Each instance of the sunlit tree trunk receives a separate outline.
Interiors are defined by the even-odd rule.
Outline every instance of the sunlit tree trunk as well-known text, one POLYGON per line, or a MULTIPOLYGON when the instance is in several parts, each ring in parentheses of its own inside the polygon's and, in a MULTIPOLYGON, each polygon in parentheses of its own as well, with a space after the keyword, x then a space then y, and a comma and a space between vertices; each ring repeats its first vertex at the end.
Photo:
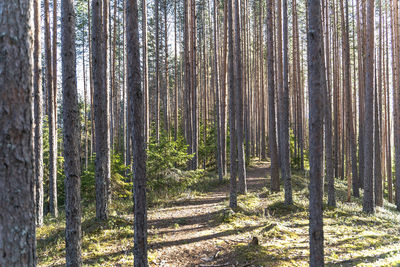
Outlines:
POLYGON ((34 34, 34 55, 33 59, 34 65, 33 87, 34 91, 34 114, 35 136, 34 142, 35 148, 35 179, 36 183, 35 186, 36 222, 37 226, 41 226, 43 223, 43 204, 44 200, 43 179, 43 112, 42 73, 41 37, 41 27, 40 0, 34 0, 34 25, 35 29, 34 34))
POLYGON ((271 156, 271 191, 279 191, 280 189, 278 162, 276 131, 275 108, 275 88, 274 67, 273 28, 273 5, 272 1, 268 1, 267 10, 267 46, 268 68, 268 108, 269 112, 268 125, 269 134, 268 137, 269 149, 271 156))
POLYGON ((364 188, 363 211, 367 213, 373 213, 375 208, 374 199, 374 173, 373 150, 374 143, 373 138, 374 94, 374 0, 367 0, 366 29, 366 44, 365 89, 365 110, 364 155, 364 160, 365 164, 364 169, 364 188))

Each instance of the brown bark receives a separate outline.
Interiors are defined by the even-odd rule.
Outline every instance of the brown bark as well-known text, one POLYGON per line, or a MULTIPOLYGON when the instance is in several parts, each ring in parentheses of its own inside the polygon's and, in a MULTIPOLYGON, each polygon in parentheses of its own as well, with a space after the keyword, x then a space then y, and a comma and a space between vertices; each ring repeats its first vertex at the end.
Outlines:
POLYGON ((0 59, 0 109, 0 186, 1 190, 0 199, 0 266, 36 266, 35 243, 35 210, 34 191, 35 185, 33 139, 34 135, 33 122, 33 53, 34 49, 33 38, 33 1, 21 0, 19 1, 2 1, 0 11, 0 30, 2 34, 0 41, 0 59))

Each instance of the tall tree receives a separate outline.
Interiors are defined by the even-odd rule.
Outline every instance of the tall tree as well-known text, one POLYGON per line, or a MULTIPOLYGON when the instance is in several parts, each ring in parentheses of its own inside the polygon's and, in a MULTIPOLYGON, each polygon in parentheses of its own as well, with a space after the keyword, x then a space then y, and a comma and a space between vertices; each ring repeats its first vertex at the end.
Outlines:
POLYGON ((399 10, 397 1, 392 1, 392 40, 393 70, 394 75, 393 76, 393 110, 394 114, 393 121, 394 134, 395 162, 395 203, 398 211, 400 208, 400 135, 399 137, 400 129, 400 124, 399 120, 400 112, 400 106, 398 87, 400 83, 400 80, 398 76, 400 72, 399 57, 399 50, 400 44, 399 35, 400 35, 398 27, 399 23, 399 10))
POLYGON ((0 266, 36 266, 35 243, 35 222, 34 189, 35 185, 33 139, 34 132, 33 127, 33 57, 34 46, 33 41, 33 1, 25 0, 18 1, 1 1, 0 6, 0 30, 2 34, 0 41, 0 98, 0 191, 0 266))
POLYGON ((268 67, 268 107, 269 113, 268 121, 269 125, 268 126, 269 134, 268 136, 269 150, 271 157, 271 166, 270 170, 271 178, 271 191, 279 191, 280 187, 279 180, 279 169, 278 165, 279 163, 277 149, 276 129, 275 102, 275 83, 274 62, 273 29, 273 5, 272 1, 268 1, 267 6, 267 45, 268 67))
POLYGON ((307 5, 308 16, 307 17, 308 27, 307 31, 308 53, 308 76, 309 98, 309 138, 310 160, 310 184, 309 188, 310 192, 309 211, 309 228, 310 250, 310 266, 324 266, 324 249, 323 242, 324 238, 323 231, 323 204, 322 200, 323 184, 322 171, 323 131, 323 100, 322 75, 324 75, 323 69, 322 52, 321 10, 320 0, 308 0, 307 5))
POLYGON ((168 5, 167 0, 164 0, 163 6, 164 10, 164 48, 165 56, 164 60, 165 66, 164 64, 165 70, 165 81, 163 103, 164 101, 164 113, 163 111, 164 119, 164 127, 167 135, 169 138, 169 128, 170 130, 169 123, 169 78, 168 57, 168 5))
POLYGON ((176 141, 178 137, 179 124, 178 123, 178 100, 179 102, 178 85, 179 81, 178 80, 178 65, 177 67, 178 62, 177 41, 177 0, 174 0, 174 95, 175 99, 174 100, 174 125, 175 129, 174 130, 174 140, 176 141))
POLYGON ((102 15, 102 0, 92 0, 92 65, 92 73, 94 85, 94 108, 96 147, 95 175, 96 197, 96 218, 103 220, 107 219, 108 213, 107 188, 106 184, 110 162, 109 159, 110 153, 109 122, 107 98, 107 91, 104 73, 104 69, 106 63, 104 55, 104 41, 102 15))
POLYGON ((34 83, 33 82, 34 90, 34 114, 35 136, 34 142, 35 148, 35 170, 36 190, 35 194, 36 212, 36 224, 40 227, 43 223, 43 204, 44 200, 43 179, 43 137, 42 133, 43 123, 43 110, 42 106, 43 104, 42 81, 41 39, 40 10, 40 0, 34 0, 34 25, 35 29, 34 36, 34 83))
POLYGON ((155 57, 156 71, 155 76, 156 96, 156 108, 155 114, 156 134, 156 139, 158 143, 160 139, 160 85, 160 70, 159 63, 160 65, 159 58, 159 39, 160 41, 159 32, 159 0, 155 0, 155 11, 154 9, 155 15, 155 37, 155 41, 156 45, 155 50, 155 57))
POLYGON ((373 168, 374 164, 373 159, 373 124, 374 112, 373 114, 374 106, 374 0, 367 0, 366 32, 366 55, 365 78, 365 111, 364 134, 364 188, 363 207, 363 211, 367 213, 373 213, 375 208, 374 197, 374 175, 373 168))
POLYGON ((234 40, 233 33, 234 35, 233 10, 233 0, 228 0, 228 12, 229 44, 228 64, 229 86, 229 119, 230 141, 230 206, 232 208, 236 208, 237 206, 237 149, 233 149, 237 147, 236 125, 235 114, 235 86, 234 63, 234 40))
POLYGON ((62 0, 61 5, 61 12, 62 24, 61 28, 62 46, 61 50, 62 58, 62 77, 63 99, 63 118, 64 152, 65 164, 64 168, 66 177, 65 182, 65 194, 66 198, 65 202, 66 220, 65 240, 66 246, 66 266, 82 266, 81 251, 81 198, 80 194, 81 186, 80 173, 81 175, 80 164, 80 118, 78 102, 77 80, 76 75, 75 17, 74 0, 62 0))
MULTIPOLYGON (((147 0, 142 0, 142 45, 143 53, 142 51, 143 73, 143 81, 144 103, 144 119, 145 143, 147 143, 149 139, 150 133, 150 125, 149 102, 149 89, 148 82, 149 84, 148 77, 148 57, 147 48, 148 50, 147 41, 147 0)), ((130 136, 130 129, 127 134, 130 136)))
POLYGON ((196 42, 196 30, 197 32, 196 25, 197 25, 196 20, 196 0, 191 0, 190 9, 190 18, 191 16, 190 25, 190 43, 191 71, 191 110, 193 123, 192 124, 192 132, 191 130, 192 136, 191 141, 193 157, 191 161, 191 169, 196 170, 198 167, 198 131, 197 96, 197 74, 196 70, 197 66, 196 52, 197 47, 196 42))
POLYGON ((111 54, 109 51, 109 47, 111 47, 111 38, 109 38, 109 34, 111 25, 109 22, 110 0, 103 0, 103 4, 102 6, 103 10, 101 18, 102 18, 102 36, 103 40, 102 45, 102 49, 104 60, 103 68, 102 68, 104 80, 105 92, 105 96, 104 107, 108 107, 104 110, 106 111, 107 122, 108 140, 106 144, 107 149, 104 153, 107 161, 106 165, 105 174, 106 198, 108 204, 111 200, 111 150, 112 134, 111 119, 110 119, 112 111, 111 98, 111 91, 109 87, 110 70, 109 66, 111 66, 111 54), (110 64, 107 63, 110 58, 110 64))
POLYGON ((133 129, 128 129, 132 131, 133 151, 134 195, 134 267, 144 267, 148 266, 147 251, 147 228, 146 183, 146 155, 144 141, 144 124, 143 101, 143 92, 141 86, 140 61, 140 55, 138 15, 137 0, 126 0, 127 27, 126 35, 127 45, 127 61, 128 83, 128 90, 131 91, 130 106, 133 116, 133 129))
POLYGON ((332 207, 336 207, 336 202, 334 180, 334 162, 332 144, 332 112, 330 70, 331 63, 330 62, 329 27, 329 5, 328 0, 326 0, 325 9, 325 15, 324 19, 325 25, 325 58, 324 56, 326 66, 325 71, 326 75, 324 90, 324 112, 325 134, 325 165, 326 163, 325 175, 328 185, 328 205, 332 207))
POLYGON ((281 120, 281 138, 280 136, 281 144, 281 164, 282 176, 284 181, 285 199, 285 204, 290 206, 293 202, 292 197, 292 187, 291 183, 290 162, 289 139, 289 90, 288 77, 289 73, 288 40, 288 31, 287 0, 283 0, 283 66, 283 89, 281 97, 280 113, 281 115, 280 122, 281 120))
POLYGON ((241 194, 247 194, 246 173, 244 147, 244 141, 243 134, 244 130, 243 121, 243 101, 244 99, 242 78, 243 72, 242 64, 241 41, 240 34, 241 36, 240 17, 240 10, 239 1, 235 0, 234 3, 235 19, 234 17, 235 24, 234 28, 235 38, 234 42, 235 44, 234 52, 235 56, 235 79, 236 77, 235 86, 235 100, 236 132, 237 140, 238 178, 239 183, 238 186, 238 192, 241 194))
POLYGON ((219 68, 218 53, 217 49, 219 46, 219 40, 217 30, 217 1, 213 0, 213 36, 214 40, 213 44, 214 60, 214 81, 216 92, 215 91, 216 97, 215 95, 216 103, 215 101, 216 115, 217 141, 217 164, 219 180, 222 181, 223 177, 222 157, 221 140, 221 118, 220 91, 219 84, 220 86, 219 79, 219 68))
POLYGON ((50 207, 50 211, 53 216, 56 217, 58 216, 57 193, 57 140, 55 116, 56 112, 55 108, 56 104, 54 103, 55 97, 53 74, 54 76, 57 73, 53 73, 54 69, 52 66, 51 36, 50 29, 49 2, 49 0, 44 0, 45 24, 45 48, 46 70, 46 79, 48 107, 48 114, 49 136, 49 185, 50 207))

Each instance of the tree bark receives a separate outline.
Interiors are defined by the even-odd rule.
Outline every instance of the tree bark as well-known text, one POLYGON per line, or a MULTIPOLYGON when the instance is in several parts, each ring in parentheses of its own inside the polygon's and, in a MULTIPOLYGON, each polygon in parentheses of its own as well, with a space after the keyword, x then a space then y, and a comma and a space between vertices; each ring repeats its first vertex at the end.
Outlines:
POLYGON ((233 35, 234 31, 233 14, 233 0, 228 0, 228 16, 229 38, 228 68, 229 82, 229 119, 230 141, 230 207, 234 209, 237 207, 237 149, 235 149, 237 146, 236 126, 235 113, 235 87, 234 64, 234 40, 233 35))
POLYGON ((324 266, 324 261, 323 209, 322 194, 323 190, 322 165, 323 137, 323 89, 321 84, 323 72, 322 50, 321 11, 320 0, 308 0, 308 29, 307 34, 308 50, 308 68, 309 106, 310 114, 309 129, 310 163, 310 184, 309 188, 310 192, 309 217, 310 258, 310 266, 324 266))
POLYGON ((246 173, 245 159, 244 148, 244 141, 243 134, 244 130, 243 123, 243 90, 242 77, 243 73, 242 64, 241 43, 240 32, 240 16, 239 12, 240 8, 238 0, 235 0, 233 4, 234 5, 235 19, 234 17, 235 24, 234 28, 235 38, 234 42, 235 46, 234 48, 235 62, 235 72, 236 76, 235 87, 235 106, 236 128, 237 143, 238 173, 238 192, 241 194, 247 194, 246 173))
POLYGON ((281 119, 280 117, 281 123, 281 167, 282 177, 284 182, 285 198, 285 204, 289 205, 293 204, 292 195, 292 189, 290 167, 289 133, 289 90, 288 77, 289 73, 288 42, 288 27, 287 4, 287 0, 283 0, 283 84, 280 109, 281 119))
POLYGON ((271 166, 270 170, 271 174, 271 191, 279 191, 280 189, 279 172, 277 148, 276 130, 275 107, 275 89, 274 66, 273 27, 273 5, 272 1, 268 1, 267 6, 267 46, 268 68, 268 104, 269 115, 268 122, 269 138, 268 136, 269 149, 271 156, 271 166))
POLYGON ((219 41, 217 31, 217 1, 213 0, 213 36, 214 40, 213 44, 214 60, 214 81, 216 93, 215 100, 216 98, 215 105, 216 111, 217 145, 217 154, 216 156, 219 180, 222 181, 223 177, 222 157, 221 140, 221 109, 220 100, 219 77, 219 65, 218 60, 217 49, 219 45, 219 41))
POLYGON ((81 172, 80 165, 80 113, 78 103, 78 97, 76 71, 75 22, 74 0, 62 0, 61 5, 62 29, 62 47, 61 51, 62 57, 62 76, 63 98, 63 121, 64 129, 63 133, 64 139, 64 152, 65 164, 64 168, 66 177, 65 182, 65 194, 66 228, 65 232, 66 254, 66 266, 82 266, 81 251, 81 204, 80 187, 81 183, 80 176, 81 172))
POLYGON ((102 0, 92 0, 92 52, 92 73, 94 85, 94 115, 95 123, 96 151, 95 174, 96 198, 96 218, 102 220, 106 220, 108 215, 107 186, 106 186, 109 167, 110 143, 109 121, 107 95, 107 91, 104 73, 105 62, 104 51, 104 40, 102 22, 102 0))
POLYGON ((367 213, 373 213, 375 208, 374 201, 374 176, 373 147, 374 143, 373 136, 373 119, 374 113, 373 114, 374 106, 374 4, 373 0, 368 0, 367 3, 366 32, 366 50, 365 95, 365 102, 364 143, 364 188, 363 207, 363 211, 367 213))
POLYGON ((128 89, 130 92, 130 109, 132 109, 133 119, 133 129, 128 129, 132 131, 133 151, 134 195, 134 267, 144 267, 148 266, 147 253, 147 222, 146 189, 146 156, 144 140, 144 125, 143 102, 143 92, 141 87, 139 34, 138 15, 137 0, 127 0, 126 4, 127 24, 126 36, 127 42, 127 55, 128 89))
POLYGON ((53 76, 57 73, 53 73, 52 60, 51 44, 50 29, 49 6, 49 0, 44 0, 45 20, 45 47, 46 69, 46 79, 48 107, 48 114, 49 136, 49 183, 50 211, 53 216, 56 217, 58 216, 57 193, 57 139, 55 117, 55 108, 56 106, 54 102, 55 98, 54 95, 53 80, 53 76))
POLYGON ((34 90, 34 113, 35 135, 35 172, 36 190, 35 194, 36 212, 36 225, 40 227, 43 223, 43 204, 44 200, 43 179, 43 116, 43 112, 42 73, 41 37, 41 27, 40 20, 41 16, 40 11, 40 0, 34 0, 34 24, 35 28, 34 37, 34 84, 33 82, 34 90))
POLYGON ((0 266, 36 266, 35 243, 35 209, 34 200, 35 180, 33 140, 34 136, 33 113, 33 53, 34 49, 33 36, 34 1, 21 0, 19 1, 1 1, 0 6, 0 30, 2 34, 0 41, 0 136, 0 186, 1 190, 0 199, 0 266))

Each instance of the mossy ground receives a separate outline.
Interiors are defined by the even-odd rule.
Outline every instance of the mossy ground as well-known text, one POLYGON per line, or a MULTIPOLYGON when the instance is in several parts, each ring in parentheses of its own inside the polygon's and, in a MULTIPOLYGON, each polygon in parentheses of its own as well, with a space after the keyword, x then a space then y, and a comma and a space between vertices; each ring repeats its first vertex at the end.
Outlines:
MULTIPOLYGON (((228 193, 229 187, 226 180, 218 182, 208 177, 197 186, 177 196, 160 199, 149 208, 149 261, 152 266, 189 266, 229 263, 239 266, 308 266, 308 179, 304 172, 292 171, 294 205, 286 206, 283 202, 283 191, 276 193, 270 192, 267 176, 267 164, 255 162, 248 170, 248 178, 249 194, 238 197, 238 210, 228 209, 228 193), (258 244, 251 243, 255 236, 258 240, 258 244)), ((347 202, 347 188, 344 181, 336 180, 337 209, 325 207, 324 211, 325 261, 328 266, 364 266, 395 265, 400 264, 400 239, 399 230, 400 214, 395 210, 395 206, 385 201, 384 207, 378 208, 374 216, 362 213, 362 198, 347 202)), ((133 229, 132 206, 129 200, 120 200, 111 206, 110 218, 106 223, 95 220, 94 205, 83 207, 82 231, 83 235, 82 251, 84 264, 88 266, 132 266, 133 229)), ((37 242, 39 266, 61 266, 65 265, 64 240, 64 217, 62 213, 58 219, 46 218, 44 226, 37 229, 37 242)))

